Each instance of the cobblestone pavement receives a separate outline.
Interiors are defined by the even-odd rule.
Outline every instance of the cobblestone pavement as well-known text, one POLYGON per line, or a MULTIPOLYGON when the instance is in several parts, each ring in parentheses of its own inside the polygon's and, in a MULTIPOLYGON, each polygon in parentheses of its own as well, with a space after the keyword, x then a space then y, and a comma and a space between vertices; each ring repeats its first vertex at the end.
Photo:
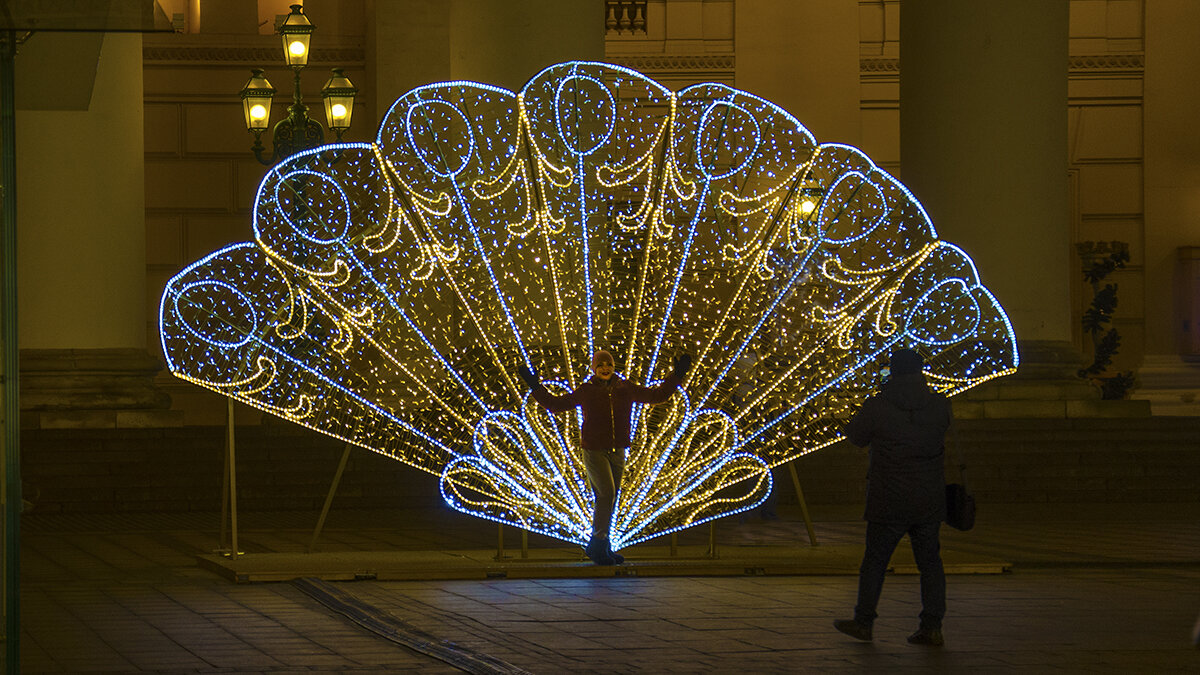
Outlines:
MULTIPOLYGON (((887 578, 873 643, 859 643, 831 629, 833 619, 850 617, 856 585, 854 576, 557 579, 338 583, 329 585, 374 616, 439 643, 535 673, 714 672, 1088 672, 1141 673, 1200 672, 1200 652, 1189 643, 1200 606, 1200 505, 1050 505, 992 506, 971 533, 945 532, 944 546, 1004 557, 1015 564, 1011 574, 950 576, 945 648, 919 648, 905 644, 920 609, 916 576, 895 575, 887 578)), ((22 573, 22 672, 368 672, 383 671, 462 672, 451 664, 366 629, 320 603, 295 583, 232 584, 196 567, 194 556, 214 548, 215 515, 58 516, 30 514, 24 521, 22 573)), ((495 541, 495 529, 451 514, 333 513, 322 546, 341 550, 411 550, 486 546, 495 541)), ((302 550, 311 535, 313 514, 244 514, 244 551, 302 550)), ((728 543, 767 545, 807 541, 803 524, 785 510, 782 522, 722 522, 718 539, 728 543)), ((814 509, 819 542, 860 541, 864 529, 855 509, 814 509)), ((687 535, 702 541, 707 531, 687 535)), ((531 536, 531 546, 547 543, 531 536)))

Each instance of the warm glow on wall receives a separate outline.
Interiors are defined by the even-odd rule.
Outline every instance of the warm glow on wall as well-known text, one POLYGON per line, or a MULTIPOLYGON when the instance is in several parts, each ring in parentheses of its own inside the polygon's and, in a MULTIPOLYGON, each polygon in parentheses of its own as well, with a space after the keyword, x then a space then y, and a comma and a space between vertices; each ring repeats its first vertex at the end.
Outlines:
POLYGON ((267 173, 254 204, 254 242, 227 247, 193 264, 170 281, 161 299, 161 335, 172 373, 259 408, 438 475, 446 501, 456 509, 580 543, 588 539, 592 501, 579 456, 579 417, 550 415, 533 402, 514 371, 522 363, 536 368, 553 391, 572 389, 586 379, 592 350, 609 348, 623 376, 646 385, 666 376, 675 353, 690 352, 697 360, 680 394, 658 407, 635 409, 635 435, 611 533, 614 548, 754 506, 771 490, 769 468, 836 442, 843 422, 879 384, 879 370, 895 346, 910 346, 924 354, 930 385, 950 395, 1016 369, 1013 329, 962 250, 938 238, 922 207, 904 187, 852 146, 819 143, 789 114, 767 101, 723 85, 702 84, 674 93, 634 71, 598 63, 565 63, 540 72, 520 93, 469 82, 440 83, 413 90, 394 103, 372 144, 339 144, 293 156, 267 173))

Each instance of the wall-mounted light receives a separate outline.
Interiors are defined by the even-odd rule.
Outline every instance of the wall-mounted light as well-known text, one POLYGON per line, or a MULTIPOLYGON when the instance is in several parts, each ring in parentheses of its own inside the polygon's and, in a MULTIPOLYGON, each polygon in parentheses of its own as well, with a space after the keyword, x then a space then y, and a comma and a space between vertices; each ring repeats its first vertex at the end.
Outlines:
POLYGON ((354 100, 358 90, 345 75, 342 68, 333 68, 331 77, 326 83, 321 91, 321 95, 324 102, 328 127, 336 132, 339 141, 343 132, 350 127, 353 110, 354 100))
MULTIPOLYGON (((262 69, 252 69, 252 76, 240 93, 243 104, 246 128, 256 136, 252 151, 262 164, 271 165, 296 153, 316 147, 324 143, 324 131, 320 124, 308 116, 308 107, 302 102, 300 73, 308 64, 310 53, 310 41, 315 28, 304 13, 302 5, 293 4, 290 12, 279 25, 277 31, 281 38, 285 62, 294 70, 294 86, 293 103, 288 108, 288 116, 275 125, 272 132, 273 147, 269 158, 260 138, 268 127, 272 98, 276 91, 267 80, 262 69)), ((326 83, 321 93, 325 108, 328 125, 336 134, 339 141, 351 122, 354 98, 358 91, 340 68, 333 68, 333 75, 326 83)))
POLYGON ((252 76, 240 92, 240 96, 242 100, 247 131, 255 131, 259 134, 268 127, 272 101, 276 90, 265 77, 263 69, 252 69, 252 76))
POLYGON ((281 37, 285 59, 288 65, 300 69, 308 64, 310 39, 315 27, 303 13, 303 5, 296 4, 290 6, 291 11, 278 28, 278 32, 281 37))

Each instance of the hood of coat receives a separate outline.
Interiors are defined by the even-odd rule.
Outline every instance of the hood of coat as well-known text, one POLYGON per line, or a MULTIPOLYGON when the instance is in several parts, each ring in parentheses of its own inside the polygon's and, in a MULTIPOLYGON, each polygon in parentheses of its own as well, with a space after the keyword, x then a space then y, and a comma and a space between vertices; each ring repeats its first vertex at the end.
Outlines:
POLYGON ((882 389, 882 397, 902 410, 918 410, 928 405, 932 399, 932 394, 927 385, 922 372, 894 376, 882 389))

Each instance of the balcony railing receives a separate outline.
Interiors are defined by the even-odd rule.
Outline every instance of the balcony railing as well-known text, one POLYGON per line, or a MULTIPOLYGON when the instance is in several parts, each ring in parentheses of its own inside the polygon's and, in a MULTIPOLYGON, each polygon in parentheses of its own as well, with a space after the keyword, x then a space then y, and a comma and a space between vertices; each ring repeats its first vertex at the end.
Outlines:
POLYGON ((646 16, 647 0, 606 0, 606 32, 621 34, 625 33, 634 34, 646 34, 646 16))

